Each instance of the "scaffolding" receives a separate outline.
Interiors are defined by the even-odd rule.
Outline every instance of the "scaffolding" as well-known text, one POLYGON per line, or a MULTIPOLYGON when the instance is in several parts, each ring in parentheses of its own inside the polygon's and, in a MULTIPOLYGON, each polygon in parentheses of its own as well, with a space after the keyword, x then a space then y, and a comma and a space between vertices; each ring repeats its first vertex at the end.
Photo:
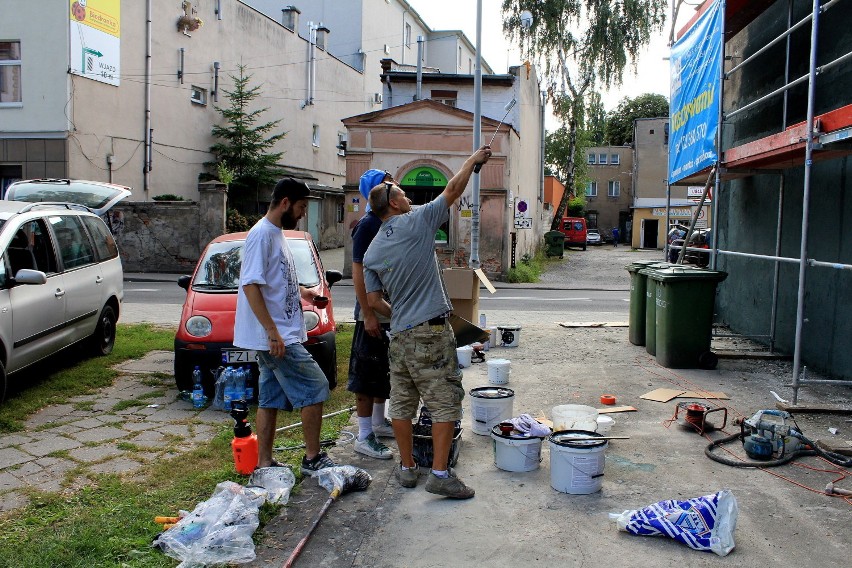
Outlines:
MULTIPOLYGON (((673 185, 695 185, 706 181, 703 194, 683 242, 688 244, 700 210, 704 205, 710 186, 714 185, 712 242, 710 246, 711 268, 716 269, 719 256, 741 257, 774 263, 770 328, 768 335, 750 336, 768 339, 770 351, 775 351, 780 265, 786 263, 799 265, 792 375, 793 405, 798 403, 798 391, 804 385, 822 383, 852 386, 852 381, 807 379, 802 362, 802 332, 805 309, 805 286, 809 268, 852 270, 852 265, 808 258, 808 235, 811 189, 811 171, 815 160, 833 159, 852 154, 852 147, 845 142, 852 141, 852 104, 817 115, 815 111, 816 78, 828 70, 852 60, 852 51, 827 62, 818 64, 819 17, 844 0, 812 1, 812 12, 795 23, 793 0, 788 0, 786 30, 725 72, 725 63, 732 59, 724 55, 721 73, 720 113, 716 144, 717 161, 715 165, 681 180, 673 185), (778 208, 774 255, 758 254, 719 249, 718 214, 723 181, 755 175, 779 175, 778 208), (785 41, 784 85, 737 108, 724 112, 724 81, 767 55, 770 49, 785 41), (722 151, 723 130, 729 119, 778 97, 783 97, 780 131, 769 136, 722 151), (795 167, 804 167, 800 252, 799 258, 781 256, 781 243, 785 186, 785 171, 795 167), (791 34, 811 24, 808 73, 790 80, 791 34), (799 85, 807 85, 807 118, 803 123, 787 125, 789 90, 799 85)), ((723 55, 726 42, 776 2, 772 0, 719 0, 723 16, 721 39, 723 55)), ((680 37, 714 1, 708 0, 679 34, 680 37)), ((707 250, 684 246, 679 254, 681 263, 687 250, 708 252, 707 250)))

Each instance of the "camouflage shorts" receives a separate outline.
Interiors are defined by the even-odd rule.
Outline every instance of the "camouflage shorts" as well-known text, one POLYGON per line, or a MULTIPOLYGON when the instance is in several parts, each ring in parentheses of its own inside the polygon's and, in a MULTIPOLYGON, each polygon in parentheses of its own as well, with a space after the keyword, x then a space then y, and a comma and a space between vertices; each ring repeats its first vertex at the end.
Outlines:
POLYGON ((449 324, 437 325, 422 324, 394 335, 389 348, 391 387, 389 414, 391 418, 411 420, 415 417, 421 397, 430 411, 435 422, 453 422, 462 418, 461 400, 465 397, 462 382, 462 373, 458 365, 455 337, 449 324))

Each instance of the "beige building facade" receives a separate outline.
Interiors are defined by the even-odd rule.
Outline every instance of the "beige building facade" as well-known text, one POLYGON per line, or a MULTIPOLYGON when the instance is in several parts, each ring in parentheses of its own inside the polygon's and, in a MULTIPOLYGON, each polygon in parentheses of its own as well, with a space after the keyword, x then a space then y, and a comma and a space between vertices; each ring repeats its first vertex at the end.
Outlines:
POLYGON ((586 149, 587 179, 585 190, 587 226, 599 230, 604 238, 610 239, 613 228, 618 227, 621 242, 628 241, 627 229, 630 218, 632 201, 633 153, 629 146, 600 146, 586 149))

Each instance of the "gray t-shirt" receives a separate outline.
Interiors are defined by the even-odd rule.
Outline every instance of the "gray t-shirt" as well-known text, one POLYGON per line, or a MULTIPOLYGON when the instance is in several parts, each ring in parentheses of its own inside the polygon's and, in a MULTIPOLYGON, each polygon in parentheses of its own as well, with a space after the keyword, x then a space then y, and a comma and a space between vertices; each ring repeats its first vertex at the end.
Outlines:
POLYGON ((397 333, 449 312, 452 308, 443 280, 435 249, 435 234, 438 228, 448 220, 449 213, 445 198, 439 195, 435 200, 406 214, 393 216, 384 222, 366 252, 363 263, 367 293, 384 290, 388 293, 392 307, 391 332, 397 333))

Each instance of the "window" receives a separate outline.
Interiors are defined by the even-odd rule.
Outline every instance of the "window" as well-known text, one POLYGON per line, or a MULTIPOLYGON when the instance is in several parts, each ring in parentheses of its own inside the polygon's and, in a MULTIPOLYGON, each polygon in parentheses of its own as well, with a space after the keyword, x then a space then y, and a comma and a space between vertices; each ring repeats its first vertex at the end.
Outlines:
POLYGON ((320 126, 314 123, 312 131, 312 145, 315 147, 319 147, 320 143, 320 126))
POLYGON ((608 181, 608 197, 619 197, 620 193, 620 181, 608 181))
POLYGON ((21 269, 33 269, 41 271, 48 275, 57 273, 57 264, 53 246, 43 219, 38 219, 24 223, 18 230, 9 245, 8 252, 13 275, 21 269))
POLYGON ((201 105, 207 105, 207 90, 193 85, 190 90, 190 98, 191 102, 201 105))
POLYGON ((591 165, 597 164, 596 163, 596 155, 593 153, 589 153, 587 159, 587 163, 591 165))
POLYGON ((597 197, 597 181, 588 181, 586 188, 586 197, 597 197))
POLYGON ((0 41, 0 106, 20 106, 22 102, 21 81, 21 50, 20 41, 0 41))
POLYGON ((664 126, 664 145, 668 145, 669 137, 669 123, 665 123, 664 126))
POLYGON ((615 165, 616 165, 620 164, 620 156, 617 154, 611 154, 610 157, 610 164, 615 165))
POLYGON ((598 229, 598 213, 595 211, 587 211, 587 227, 590 229, 598 229))
POLYGON ((451 90, 442 90, 432 89, 430 95, 431 100, 453 107, 457 107, 457 91, 451 90))
POLYGON ((347 148, 347 134, 344 132, 338 132, 338 143, 337 147, 339 156, 344 156, 347 148))
POLYGON ((116 243, 111 233, 103 221, 85 215, 82 220, 93 239, 100 260, 103 261, 114 258, 118 256, 118 251, 116 243))
POLYGON ((94 263, 95 259, 94 250, 88 236, 76 216, 51 216, 49 220, 56 238, 61 259, 65 270, 69 270, 94 263))
POLYGON ((410 24, 406 23, 405 26, 405 35, 404 40, 405 46, 409 48, 411 47, 411 43, 412 29, 410 24))
POLYGON ((603 153, 600 153, 598 157, 598 163, 603 165, 607 164, 607 154, 603 153))
POLYGON ((21 165, 0 165, 0 200, 5 196, 6 190, 11 184, 22 179, 23 175, 21 165))

